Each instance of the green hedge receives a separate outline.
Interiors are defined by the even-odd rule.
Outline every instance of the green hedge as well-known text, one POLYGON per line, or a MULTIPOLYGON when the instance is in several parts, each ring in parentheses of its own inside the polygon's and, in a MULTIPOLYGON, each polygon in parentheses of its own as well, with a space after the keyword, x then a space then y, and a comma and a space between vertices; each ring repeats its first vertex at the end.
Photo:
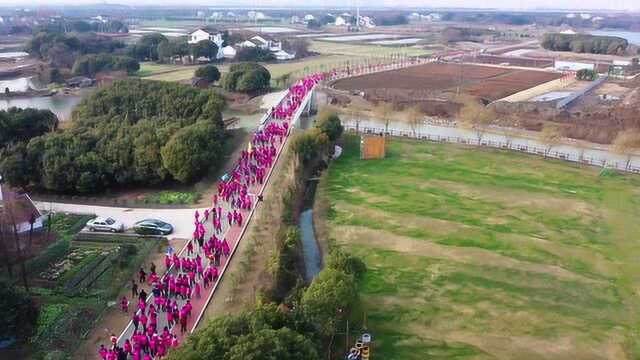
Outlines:
POLYGON ((128 235, 120 235, 108 233, 103 234, 97 233, 78 233, 73 238, 73 245, 84 245, 81 243, 84 243, 114 245, 123 244, 138 244, 145 241, 151 240, 158 241, 166 238, 160 236, 140 236, 136 235, 132 236, 128 235))

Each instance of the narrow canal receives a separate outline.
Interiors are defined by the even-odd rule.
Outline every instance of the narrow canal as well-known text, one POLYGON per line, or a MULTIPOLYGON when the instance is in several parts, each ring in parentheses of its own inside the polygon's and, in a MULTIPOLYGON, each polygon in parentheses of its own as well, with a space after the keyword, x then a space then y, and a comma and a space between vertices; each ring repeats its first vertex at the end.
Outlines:
POLYGON ((303 208, 298 221, 301 234, 302 249, 305 267, 305 281, 309 284, 318 274, 322 267, 322 256, 320 248, 315 235, 315 229, 313 219, 313 207, 318 179, 312 179, 307 182, 303 205, 303 208))

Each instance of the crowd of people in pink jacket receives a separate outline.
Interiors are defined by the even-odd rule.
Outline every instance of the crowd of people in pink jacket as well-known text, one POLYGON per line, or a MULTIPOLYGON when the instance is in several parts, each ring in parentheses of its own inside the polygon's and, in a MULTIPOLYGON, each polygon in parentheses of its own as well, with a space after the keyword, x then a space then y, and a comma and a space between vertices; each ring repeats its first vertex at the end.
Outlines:
POLYGON ((188 332, 187 323, 194 313, 191 301, 194 297, 200 299, 204 291, 209 292, 222 274, 221 260, 230 258, 232 250, 229 241, 235 245, 239 240, 239 232, 237 238, 227 240, 228 231, 223 231, 223 222, 227 222, 229 228, 242 226, 256 202, 262 200, 261 192, 270 170, 276 161, 279 149, 290 132, 290 123, 309 91, 328 74, 315 74, 301 80, 289 89, 288 93, 278 105, 270 110, 269 121, 254 134, 247 150, 242 152, 237 165, 228 178, 218 184, 217 194, 213 195, 211 206, 202 212, 195 210, 193 239, 189 241, 181 254, 167 254, 164 260, 167 271, 160 277, 152 263, 149 275, 142 267, 138 274, 138 282, 149 286, 151 294, 147 294, 143 288, 139 293, 134 279, 131 300, 124 295, 120 302, 121 310, 126 313, 131 312, 132 335, 122 341, 115 334, 111 335, 109 346, 101 345, 98 354, 102 360, 150 360, 163 358, 170 349, 180 345, 179 336, 188 332), (212 231, 207 239, 207 225, 209 221, 212 231), (132 300, 137 305, 130 310, 132 300), (159 327, 159 322, 166 325, 159 327))

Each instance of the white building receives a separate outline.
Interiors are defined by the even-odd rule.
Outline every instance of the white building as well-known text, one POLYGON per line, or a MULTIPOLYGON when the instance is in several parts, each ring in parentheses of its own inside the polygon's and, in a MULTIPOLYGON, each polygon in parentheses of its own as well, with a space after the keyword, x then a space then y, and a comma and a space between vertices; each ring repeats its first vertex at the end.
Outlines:
POLYGON ((278 50, 273 53, 276 59, 277 60, 282 61, 291 60, 295 58, 295 54, 290 54, 283 50, 278 50))
POLYGON ((278 51, 282 49, 282 43, 279 41, 261 36, 260 35, 256 35, 247 40, 235 45, 242 47, 256 47, 265 50, 274 51, 272 52, 278 51))
POLYGON ((203 29, 197 29, 188 35, 188 44, 195 44, 201 41, 205 40, 209 40, 215 43, 222 42, 222 33, 215 33, 207 31, 203 29))
POLYGON ((576 31, 575 31, 571 29, 565 29, 567 30, 560 31, 560 34, 574 35, 577 34, 576 31))
POLYGON ((223 57, 227 59, 232 59, 236 57, 237 52, 234 47, 230 46, 226 46, 222 48, 223 53, 223 57))
POLYGON ((347 20, 343 17, 341 16, 337 16, 335 19, 335 26, 347 26, 348 24, 347 20))
POLYGON ((566 61, 555 61, 554 65, 554 69, 560 71, 577 71, 585 69, 588 70, 595 70, 595 65, 593 64, 576 62, 566 61))
POLYGON ((210 32, 203 29, 197 29, 188 35, 188 44, 195 44, 201 41, 206 41, 204 40, 212 41, 217 46, 218 50, 216 57, 218 59, 224 58, 223 47, 224 42, 223 38, 223 34, 218 32, 219 33, 210 32))
POLYGON ((376 26, 372 19, 370 17, 366 16, 360 16, 358 20, 359 26, 367 28, 373 28, 376 26))
POLYGON ((304 16, 304 21, 308 22, 311 21, 315 20, 315 18, 312 14, 308 14, 304 16))
POLYGON ((266 19, 266 15, 262 12, 256 11, 250 10, 252 11, 248 11, 247 16, 249 18, 253 20, 264 20, 266 19))

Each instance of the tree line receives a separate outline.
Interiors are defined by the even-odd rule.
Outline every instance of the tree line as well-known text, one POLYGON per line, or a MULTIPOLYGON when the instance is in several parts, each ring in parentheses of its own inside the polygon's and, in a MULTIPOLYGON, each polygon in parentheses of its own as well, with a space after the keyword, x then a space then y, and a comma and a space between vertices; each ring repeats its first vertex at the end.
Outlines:
POLYGON ((28 141, 14 142, 6 146, 0 164, 0 170, 11 185, 24 188, 31 188, 61 193, 98 193, 110 188, 137 184, 150 185, 169 180, 188 182, 196 179, 221 160, 225 133, 221 112, 225 105, 224 99, 210 90, 202 91, 186 85, 142 80, 122 80, 100 89, 83 100, 74 111, 70 128, 45 133, 33 132, 28 141))
POLYGON ((606 54, 619 55, 624 54, 628 46, 628 41, 623 38, 612 36, 600 36, 585 34, 572 34, 550 33, 546 33, 542 39, 541 46, 547 50, 558 51, 569 51, 579 53, 606 54))

